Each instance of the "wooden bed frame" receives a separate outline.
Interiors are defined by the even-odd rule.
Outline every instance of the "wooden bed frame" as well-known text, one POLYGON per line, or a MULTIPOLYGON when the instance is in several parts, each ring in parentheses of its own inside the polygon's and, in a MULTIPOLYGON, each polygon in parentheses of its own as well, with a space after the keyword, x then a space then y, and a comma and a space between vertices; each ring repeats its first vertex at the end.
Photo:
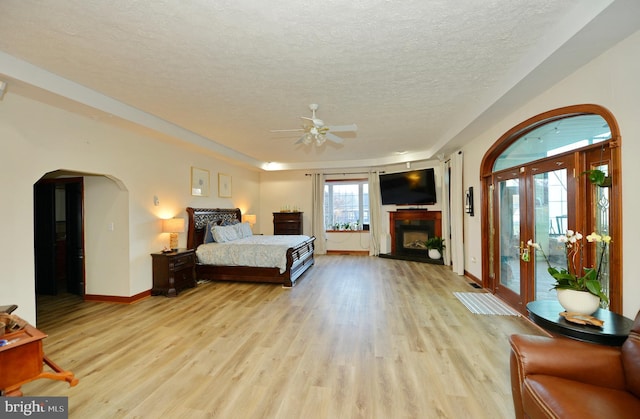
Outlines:
MULTIPOLYGON (((292 287, 301 275, 314 264, 314 236, 296 247, 288 249, 286 270, 281 274, 278 267, 265 268, 244 266, 205 265, 196 262, 196 277, 200 280, 235 281, 269 283, 278 283, 286 287, 292 287)), ((231 221, 236 220, 241 221, 241 209, 199 208, 186 207, 188 218, 187 248, 195 249, 204 242, 205 229, 210 221, 231 221)))

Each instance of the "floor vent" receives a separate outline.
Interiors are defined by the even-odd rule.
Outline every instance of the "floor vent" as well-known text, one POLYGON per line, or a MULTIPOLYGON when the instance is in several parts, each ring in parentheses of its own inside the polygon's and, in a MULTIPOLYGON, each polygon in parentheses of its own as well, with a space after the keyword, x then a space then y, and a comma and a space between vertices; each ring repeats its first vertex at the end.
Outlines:
POLYGON ((481 289, 482 287, 476 283, 475 282, 472 282, 468 284, 474 288, 481 289))

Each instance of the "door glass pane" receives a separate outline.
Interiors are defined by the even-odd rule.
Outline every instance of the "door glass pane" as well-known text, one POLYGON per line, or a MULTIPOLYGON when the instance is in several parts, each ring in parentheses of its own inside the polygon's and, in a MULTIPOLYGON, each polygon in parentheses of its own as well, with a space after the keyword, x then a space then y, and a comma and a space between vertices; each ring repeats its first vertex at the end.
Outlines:
POLYGON ((602 142, 611 138, 611 131, 607 123, 602 116, 595 114, 586 114, 567 118, 555 119, 543 124, 528 132, 513 143, 495 160, 494 171, 522 165, 535 160, 541 159, 593 144, 602 142))
MULTIPOLYGON (((488 215, 489 231, 494 232, 495 230, 494 207, 494 196, 493 194, 494 188, 492 184, 489 184, 487 192, 487 197, 488 215)), ((489 244, 488 248, 489 262, 489 276, 492 280, 496 278, 495 255, 495 234, 489 234, 489 244)))
POLYGON ((500 285, 505 286, 520 296, 520 256, 519 252, 520 236, 519 180, 515 179, 511 179, 506 181, 502 181, 498 184, 499 192, 499 211, 500 241, 499 245, 500 253, 500 285))
MULTIPOLYGON (((604 187, 594 187, 595 191, 595 202, 596 206, 595 217, 595 231, 602 235, 611 235, 609 219, 609 196, 610 188, 604 187)), ((610 248, 608 245, 605 252, 602 256, 600 272, 600 280, 602 288, 605 294, 609 297, 610 281, 610 275, 609 252, 610 248)), ((608 165, 604 164, 595 168, 601 170, 608 175, 608 165)))
MULTIPOLYGON (((559 268, 566 267, 566 260, 563 247, 557 240, 560 235, 564 235, 568 229, 567 220, 567 169, 562 169, 554 171, 533 175, 534 185, 534 204, 535 234, 534 241, 538 243, 549 259, 552 266, 559 268)), ((535 300, 557 300, 556 291, 551 289, 555 281, 547 271, 547 264, 541 252, 536 252, 534 260, 534 278, 535 300)))

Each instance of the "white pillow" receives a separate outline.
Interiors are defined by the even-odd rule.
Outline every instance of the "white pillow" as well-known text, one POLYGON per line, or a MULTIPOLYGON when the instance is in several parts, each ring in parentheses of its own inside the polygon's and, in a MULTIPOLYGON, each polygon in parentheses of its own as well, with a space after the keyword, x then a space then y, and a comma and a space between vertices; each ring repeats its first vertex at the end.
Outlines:
POLYGON ((212 234, 215 241, 219 243, 222 243, 239 239, 240 237, 238 234, 237 230, 233 224, 228 226, 214 226, 212 229, 212 234))
POLYGON ((244 223, 239 223, 234 225, 233 227, 235 227, 239 238, 251 237, 253 235, 250 224, 247 222, 242 222, 244 223))

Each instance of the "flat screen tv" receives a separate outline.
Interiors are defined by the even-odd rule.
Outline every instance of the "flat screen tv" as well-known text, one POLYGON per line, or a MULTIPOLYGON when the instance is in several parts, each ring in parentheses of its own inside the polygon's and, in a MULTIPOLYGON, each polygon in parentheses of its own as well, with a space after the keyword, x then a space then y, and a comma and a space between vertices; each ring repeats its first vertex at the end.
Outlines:
POLYGON ((428 168, 426 169, 416 170, 398 173, 382 174, 380 176, 381 199, 383 205, 431 205, 436 203, 436 194, 434 168, 428 168))

